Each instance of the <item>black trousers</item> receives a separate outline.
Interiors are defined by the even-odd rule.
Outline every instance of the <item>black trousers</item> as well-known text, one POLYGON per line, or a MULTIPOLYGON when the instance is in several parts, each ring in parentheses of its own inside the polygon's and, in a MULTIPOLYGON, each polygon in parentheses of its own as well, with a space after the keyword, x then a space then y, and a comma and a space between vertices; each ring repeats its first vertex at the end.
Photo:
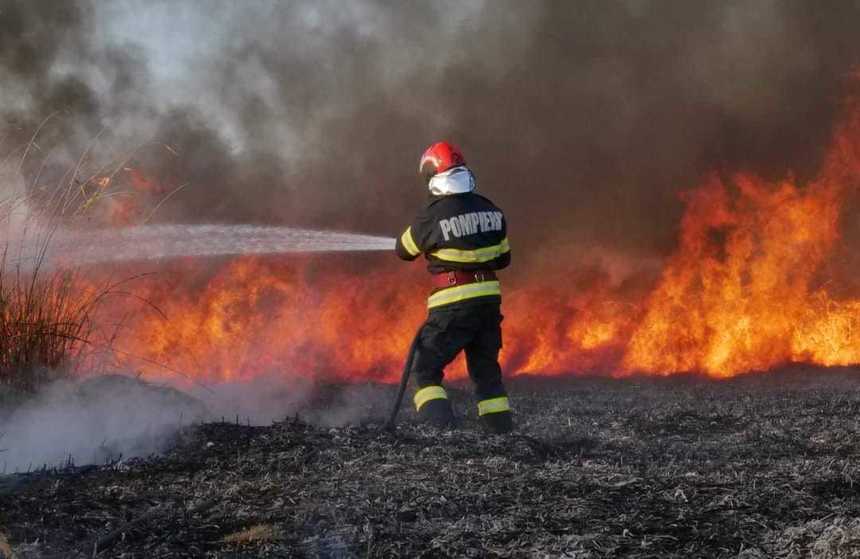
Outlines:
POLYGON ((442 384, 444 369, 461 351, 465 351, 468 372, 475 385, 477 400, 506 396, 498 355, 502 346, 501 323, 503 319, 498 301, 483 303, 469 301, 469 304, 454 305, 431 310, 420 332, 411 371, 419 389, 428 386, 442 384))

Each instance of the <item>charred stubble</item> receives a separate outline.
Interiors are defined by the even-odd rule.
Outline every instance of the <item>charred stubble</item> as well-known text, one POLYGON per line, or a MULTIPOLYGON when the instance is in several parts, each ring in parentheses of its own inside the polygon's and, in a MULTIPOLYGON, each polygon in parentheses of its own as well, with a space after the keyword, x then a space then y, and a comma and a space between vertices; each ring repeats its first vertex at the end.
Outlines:
MULTIPOLYGON (((512 384, 520 428, 516 436, 485 438, 470 417, 459 430, 441 432, 406 422, 395 437, 383 434, 372 424, 324 430, 293 419, 267 427, 249 427, 228 423, 206 424, 183 433, 166 456, 84 471, 35 475, 0 497, 0 524, 21 556, 90 556, 93 542, 120 527, 125 535, 110 542, 104 556, 179 557, 527 556, 628 557, 743 557, 845 556, 860 551, 857 444, 860 381, 853 370, 813 371, 804 369, 718 382, 692 377, 616 381, 603 379, 563 380, 517 379, 512 384)), ((465 392, 456 392, 459 410, 473 406, 465 392)))

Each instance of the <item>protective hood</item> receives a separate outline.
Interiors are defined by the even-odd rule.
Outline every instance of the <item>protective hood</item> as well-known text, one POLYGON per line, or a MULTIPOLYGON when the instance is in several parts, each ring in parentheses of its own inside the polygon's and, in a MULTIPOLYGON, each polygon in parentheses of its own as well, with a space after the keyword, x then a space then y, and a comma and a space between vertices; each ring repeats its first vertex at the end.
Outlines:
POLYGON ((475 180, 471 171, 465 166, 458 166, 436 175, 431 178, 428 185, 431 194, 438 196, 467 193, 475 190, 475 180))

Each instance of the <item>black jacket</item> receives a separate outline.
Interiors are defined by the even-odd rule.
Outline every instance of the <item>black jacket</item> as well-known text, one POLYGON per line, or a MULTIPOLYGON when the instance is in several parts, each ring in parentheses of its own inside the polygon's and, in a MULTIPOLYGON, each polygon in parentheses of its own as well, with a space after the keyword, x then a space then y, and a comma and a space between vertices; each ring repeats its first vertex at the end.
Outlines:
MULTIPOLYGON (((441 273, 453 270, 475 271, 503 269, 509 265, 511 256, 507 235, 507 227, 504 213, 488 199, 473 192, 430 197, 426 206, 397 240, 395 250, 400 258, 411 261, 423 254, 428 262, 428 268, 431 273, 441 273)), ((466 298, 493 296, 499 297, 498 282, 485 282, 482 288, 465 286, 443 290, 451 292, 446 295, 433 294, 437 301, 457 302, 465 299, 452 296, 458 288, 461 294, 472 293, 477 294, 466 298), (495 284, 496 290, 491 289, 490 283, 495 284)))

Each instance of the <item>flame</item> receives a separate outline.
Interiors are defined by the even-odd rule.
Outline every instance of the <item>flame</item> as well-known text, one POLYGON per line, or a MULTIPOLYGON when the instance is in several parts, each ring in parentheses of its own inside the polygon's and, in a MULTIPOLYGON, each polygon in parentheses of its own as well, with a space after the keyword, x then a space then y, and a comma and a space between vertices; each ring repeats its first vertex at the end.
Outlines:
POLYGON ((721 378, 752 370, 765 370, 785 363, 806 362, 827 365, 860 364, 860 300, 837 300, 827 292, 828 279, 821 274, 840 237, 839 227, 841 210, 850 194, 856 193, 860 171, 860 111, 854 110, 850 119, 838 129, 832 148, 818 177, 803 187, 791 179, 772 184, 751 175, 739 174, 729 184, 714 178, 685 197, 687 208, 681 224, 680 246, 666 265, 660 283, 646 301, 646 313, 629 342, 622 369, 664 374, 682 371, 702 371, 721 378))
POLYGON ((332 266, 330 260, 314 258, 284 260, 246 257, 234 259, 214 269, 196 269, 192 261, 176 274, 196 285, 202 282, 202 287, 172 291, 157 287, 142 296, 154 302, 160 311, 143 315, 132 327, 131 335, 124 336, 124 353, 145 358, 147 362, 170 363, 170 370, 138 364, 138 368, 152 375, 169 377, 173 370, 193 371, 194 376, 211 380, 236 381, 262 374, 295 375, 334 379, 363 378, 391 381, 398 377, 404 347, 408 347, 417 324, 421 322, 421 311, 408 290, 390 290, 382 286, 393 277, 390 270, 370 272, 357 278, 332 266))
POLYGON ((120 172, 109 175, 95 177, 89 182, 95 187, 94 191, 88 194, 84 209, 95 215, 108 225, 116 227, 132 225, 140 222, 149 214, 167 192, 166 188, 154 178, 146 175, 141 169, 134 167, 123 167, 120 172))
MULTIPOLYGON (((854 106, 834 135, 832 145, 816 177, 803 183, 792 177, 772 182, 745 172, 728 178, 712 177, 682 196, 686 209, 680 224, 677 249, 663 263, 659 274, 631 274, 619 281, 602 266, 562 266, 558 257, 530 265, 532 276, 520 274, 505 287, 503 368, 509 373, 553 374, 592 373, 615 375, 702 372, 718 378, 790 364, 848 365, 860 363, 860 298, 836 296, 835 285, 847 282, 833 259, 841 244, 840 225, 846 218, 843 211, 860 183, 860 111, 854 106)), ((151 375, 173 375, 150 363, 164 363, 201 379, 240 380, 263 374, 391 381, 397 378, 414 331, 424 318, 425 273, 418 265, 404 266, 388 254, 371 257, 238 258, 222 263, 181 263, 172 284, 160 281, 141 294, 163 312, 140 315, 127 326, 121 339, 125 351, 144 360, 125 360, 151 375)), ((455 378, 466 374, 461 360, 450 369, 455 378)), ((143 180, 139 189, 149 190, 151 183, 143 180)))
MULTIPOLYGON (((311 376, 321 379, 394 381, 398 378, 413 335, 425 317, 426 271, 417 267, 405 271, 392 255, 379 255, 369 271, 356 274, 324 256, 289 259, 242 257, 208 269, 189 261, 135 292, 159 309, 141 315, 123 332, 121 358, 151 376, 170 378, 179 370, 202 380, 237 381, 265 374, 285 376, 311 376), (169 364, 168 370, 153 363, 169 364), (165 281, 167 276, 175 278, 175 283, 165 281)), ((534 305, 543 290, 534 286, 513 292, 505 304, 505 312, 516 318, 505 329, 504 366, 534 373, 555 373, 561 365, 580 371, 598 372, 607 362, 618 361, 621 348, 618 341, 631 324, 626 310, 585 293, 562 309, 552 301, 544 300, 546 315, 541 316, 534 305), (561 312, 567 316, 561 329, 545 316, 561 312)), ((463 378, 467 372, 462 357, 448 370, 451 378, 463 378)), ((114 304, 109 312, 119 312, 114 304)))
POLYGON ((124 167, 123 169, 128 175, 128 181, 133 191, 138 192, 144 192, 154 194, 163 194, 165 191, 163 187, 153 178, 147 176, 140 169, 132 167, 124 167))

